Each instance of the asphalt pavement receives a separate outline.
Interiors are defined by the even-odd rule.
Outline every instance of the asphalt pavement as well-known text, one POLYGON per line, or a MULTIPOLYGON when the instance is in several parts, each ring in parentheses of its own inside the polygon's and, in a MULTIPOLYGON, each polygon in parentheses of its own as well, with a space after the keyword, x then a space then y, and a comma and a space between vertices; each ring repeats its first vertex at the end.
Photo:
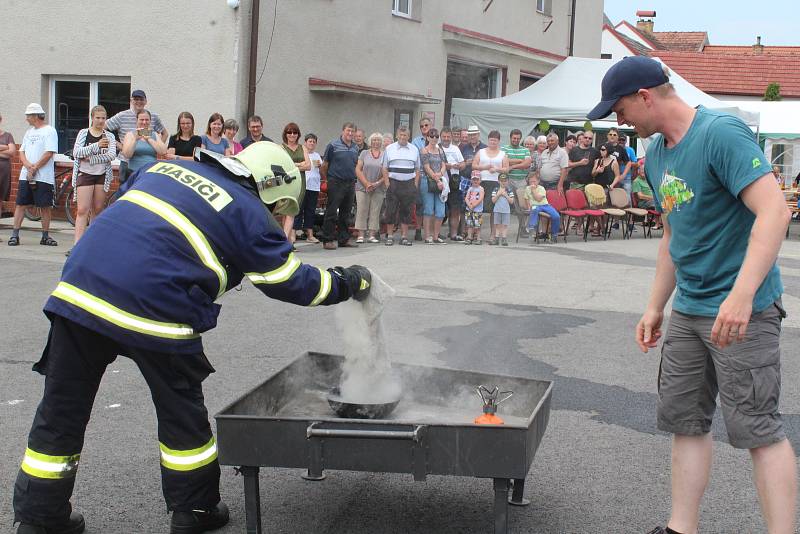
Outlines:
MULTIPOLYGON (((298 256, 305 262, 323 267, 358 263, 370 267, 398 291, 385 311, 386 332, 393 361, 528 376, 555 382, 550 422, 527 479, 528 508, 510 508, 510 533, 643 533, 666 521, 669 513, 669 436, 655 429, 657 351, 642 355, 633 342, 633 329, 648 295, 659 239, 644 239, 638 231, 631 240, 595 240, 531 246, 524 240, 507 247, 444 245, 385 246, 380 244, 324 252, 320 245, 299 244, 298 256)), ((329 471, 324 482, 305 482, 300 469, 263 468, 259 480, 265 533, 483 533, 492 531, 492 480, 434 476, 416 483, 410 475, 329 471)), ((95 401, 73 499, 74 507, 85 515, 88 533, 167 533, 168 516, 161 496, 155 414, 145 382, 132 362, 121 357, 109 367, 95 401)), ((53 228, 59 247, 41 247, 35 225, 26 224, 19 247, 7 247, 10 219, 0 219, 0 295, 4 304, 0 324, 0 531, 11 531, 13 484, 26 443, 26 436, 43 387, 43 378, 30 370, 43 348, 49 325, 40 309, 56 283, 72 238, 71 228, 59 222, 53 228)), ((344 347, 330 308, 306 309, 267 299, 250 285, 224 295, 218 328, 204 336, 206 352, 217 371, 203 384, 210 417, 269 376, 307 350, 340 353, 344 347)), ((729 447, 721 421, 714 426, 715 455, 711 482, 702 506, 701 533, 765 532, 752 482, 749 454, 729 447)), ((800 450, 800 366, 795 348, 800 340, 800 224, 782 247, 780 260, 786 292, 783 300, 790 317, 784 322, 782 409, 795 450, 800 450)), ((243 480, 231 467, 222 467, 221 494, 231 508, 232 520, 220 533, 244 532, 243 480)))

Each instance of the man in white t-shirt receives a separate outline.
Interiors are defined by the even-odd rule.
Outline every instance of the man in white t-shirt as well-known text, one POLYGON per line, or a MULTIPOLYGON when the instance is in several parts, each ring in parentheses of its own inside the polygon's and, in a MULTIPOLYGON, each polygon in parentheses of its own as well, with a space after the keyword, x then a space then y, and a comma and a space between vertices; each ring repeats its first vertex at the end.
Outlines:
POLYGON ((58 150, 58 138, 56 130, 45 122, 45 112, 39 103, 30 103, 25 110, 26 120, 31 127, 25 132, 19 153, 22 168, 20 172, 13 223, 12 235, 7 242, 9 246, 19 246, 19 234, 26 207, 33 205, 41 209, 42 235, 40 245, 56 246, 57 242, 49 236, 54 187, 54 165, 53 156, 58 150))
POLYGON ((463 170, 466 164, 463 156, 457 145, 452 142, 452 132, 450 128, 443 127, 440 133, 440 147, 446 157, 446 166, 449 176, 449 185, 450 191, 447 202, 449 211, 448 221, 449 219, 450 239, 456 241, 463 241, 463 239, 459 234, 459 228, 462 222, 464 211, 464 201, 462 193, 459 189, 460 181, 460 171, 463 170))

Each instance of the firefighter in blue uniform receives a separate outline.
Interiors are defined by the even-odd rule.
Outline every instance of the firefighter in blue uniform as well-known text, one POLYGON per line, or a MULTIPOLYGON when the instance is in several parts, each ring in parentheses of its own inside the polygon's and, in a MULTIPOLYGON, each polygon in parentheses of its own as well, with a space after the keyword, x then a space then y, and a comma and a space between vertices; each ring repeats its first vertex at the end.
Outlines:
POLYGON ((301 175, 282 147, 260 141, 231 158, 200 150, 193 161, 160 161, 140 170, 125 184, 122 197, 94 221, 65 264, 60 281, 44 307, 52 326, 43 356, 33 369, 46 376, 44 395, 36 413, 14 490, 15 522, 19 522, 18 534, 70 534, 84 532, 84 518, 71 509, 70 499, 93 401, 104 370, 120 354, 134 360, 150 387, 157 414, 163 492, 171 517, 171 533, 198 533, 218 528, 228 523, 228 508, 220 501, 217 453, 200 384, 214 370, 203 353, 200 334, 215 327, 220 307, 214 300, 246 278, 269 297, 304 306, 328 305, 368 295, 370 272, 362 267, 321 269, 301 263, 265 205, 276 213, 297 214, 301 175))

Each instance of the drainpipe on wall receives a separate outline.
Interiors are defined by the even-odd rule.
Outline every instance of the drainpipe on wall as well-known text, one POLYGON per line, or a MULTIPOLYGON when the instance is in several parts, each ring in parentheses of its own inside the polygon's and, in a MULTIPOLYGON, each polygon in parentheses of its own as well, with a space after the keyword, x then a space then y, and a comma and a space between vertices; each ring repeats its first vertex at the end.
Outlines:
POLYGON ((574 50, 574 42, 575 24, 576 4, 576 0, 572 0, 571 7, 570 27, 569 36, 569 47, 568 56, 573 56, 574 50))
POLYGON ((248 73, 248 89, 247 110, 246 119, 255 114, 256 78, 257 62, 258 40, 259 14, 260 0, 253 0, 252 5, 250 35, 249 64, 248 73))

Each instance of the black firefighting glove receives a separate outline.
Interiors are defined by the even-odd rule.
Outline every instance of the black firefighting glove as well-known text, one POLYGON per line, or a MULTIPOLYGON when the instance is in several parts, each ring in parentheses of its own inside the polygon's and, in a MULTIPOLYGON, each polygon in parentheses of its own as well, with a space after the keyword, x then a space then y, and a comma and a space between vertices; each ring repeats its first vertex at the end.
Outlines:
POLYGON ((371 286, 371 273, 367 268, 359 265, 354 265, 347 268, 338 266, 328 270, 342 281, 347 289, 347 297, 362 301, 368 296, 371 286))

